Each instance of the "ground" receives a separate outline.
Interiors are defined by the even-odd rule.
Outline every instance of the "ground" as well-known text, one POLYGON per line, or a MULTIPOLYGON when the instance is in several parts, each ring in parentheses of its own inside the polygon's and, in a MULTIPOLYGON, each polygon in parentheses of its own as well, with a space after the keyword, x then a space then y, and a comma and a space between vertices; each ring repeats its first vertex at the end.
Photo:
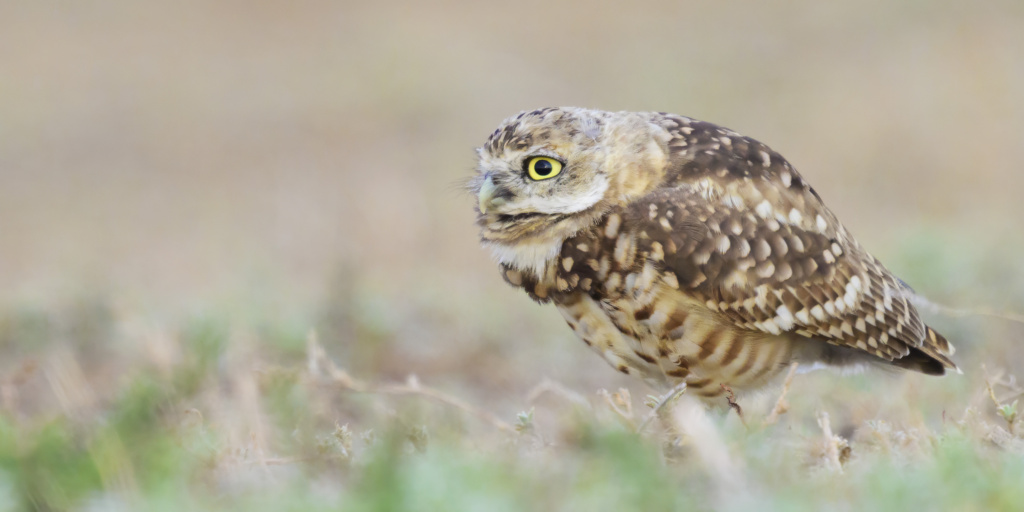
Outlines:
MULTIPOLYGON (((643 385, 623 379, 572 339, 566 328, 539 307, 525 309, 531 327, 516 329, 514 319, 497 307, 467 319, 445 317, 435 297, 409 299, 400 312, 374 310, 397 299, 370 295, 327 305, 307 323, 266 311, 204 311, 168 324, 124 315, 103 298, 84 298, 56 309, 7 308, 0 315, 0 342, 5 350, 0 431, 0 511, 34 507, 43 510, 230 509, 261 510, 298 509, 576 510, 777 509, 901 509, 1012 510, 1024 501, 1024 422, 1014 417, 1023 390, 1003 364, 970 347, 960 359, 966 374, 940 378, 879 372, 844 377, 826 371, 794 375, 784 397, 782 384, 760 395, 741 397, 742 416, 730 408, 695 412, 676 398, 654 415, 643 385), (420 344, 449 334, 480 344, 437 350, 420 344), (551 353, 566 360, 541 362, 548 342, 568 345, 551 353)), ((1020 336, 1021 326, 1005 319, 972 318, 941 321, 956 340, 1020 336)), ((503 301, 518 299, 498 289, 503 301)))

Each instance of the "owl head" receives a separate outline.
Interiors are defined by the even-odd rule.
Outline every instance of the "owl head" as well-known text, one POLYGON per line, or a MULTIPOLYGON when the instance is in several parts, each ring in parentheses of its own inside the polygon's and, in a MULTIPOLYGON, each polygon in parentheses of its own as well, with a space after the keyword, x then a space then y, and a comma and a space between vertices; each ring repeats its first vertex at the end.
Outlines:
POLYGON ((569 107, 540 109, 521 113, 504 121, 478 150, 478 172, 469 187, 478 197, 478 223, 484 243, 490 246, 501 261, 520 268, 536 266, 538 260, 553 257, 562 241, 597 221, 610 209, 653 190, 664 176, 668 160, 667 133, 653 121, 657 114, 626 112, 615 113, 569 107), (523 252, 536 253, 531 257, 522 257, 523 252))

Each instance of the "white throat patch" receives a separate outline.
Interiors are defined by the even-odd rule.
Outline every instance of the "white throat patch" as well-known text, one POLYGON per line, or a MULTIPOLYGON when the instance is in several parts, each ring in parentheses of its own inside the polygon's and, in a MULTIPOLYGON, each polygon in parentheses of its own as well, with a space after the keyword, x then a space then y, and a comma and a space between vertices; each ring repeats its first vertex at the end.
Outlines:
POLYGON ((532 273, 538 281, 542 279, 546 268, 549 262, 557 257, 565 240, 557 239, 552 241, 536 242, 521 242, 511 245, 494 242, 485 242, 485 244, 492 252, 493 257, 500 263, 521 271, 532 273))

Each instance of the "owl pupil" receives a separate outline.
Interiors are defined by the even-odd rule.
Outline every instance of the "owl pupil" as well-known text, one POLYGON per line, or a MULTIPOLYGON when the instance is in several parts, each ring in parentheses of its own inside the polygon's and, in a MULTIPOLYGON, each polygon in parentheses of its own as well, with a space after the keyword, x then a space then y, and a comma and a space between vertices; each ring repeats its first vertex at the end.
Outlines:
POLYGON ((551 173, 553 169, 553 167, 549 161, 544 160, 540 160, 535 163, 534 170, 538 175, 545 176, 551 173))

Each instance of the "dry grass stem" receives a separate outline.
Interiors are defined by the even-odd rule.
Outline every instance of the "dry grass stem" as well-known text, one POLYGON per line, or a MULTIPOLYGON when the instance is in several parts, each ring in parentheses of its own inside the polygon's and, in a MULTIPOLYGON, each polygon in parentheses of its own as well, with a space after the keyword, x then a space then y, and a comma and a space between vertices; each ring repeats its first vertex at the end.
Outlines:
POLYGON ((323 380, 354 392, 393 395, 413 395, 426 397, 459 409, 468 414, 490 424, 500 430, 513 434, 517 432, 514 426, 504 421, 494 414, 473 406, 462 400, 432 388, 422 386, 414 375, 409 376, 406 384, 390 384, 376 385, 356 380, 327 357, 315 334, 311 333, 308 338, 307 343, 308 350, 307 359, 309 373, 314 379, 323 380))
MULTIPOLYGON (((987 393, 994 405, 997 413, 1000 416, 1006 421, 1008 433, 1012 436, 1016 436, 1015 424, 1018 417, 1017 404, 1017 399, 1007 405, 1008 401, 1017 397, 1020 393, 1015 394, 1006 399, 1000 400, 996 395, 992 381, 1001 382, 1001 375, 994 378, 989 378, 985 365, 982 365, 982 369, 987 393)), ((1015 379, 1011 377, 1011 381, 1006 385, 1016 387, 1015 379)))
POLYGON ((530 390, 526 398, 528 403, 534 403, 541 397, 547 394, 551 394, 559 397, 573 404, 587 409, 591 408, 590 403, 580 394, 568 388, 561 383, 546 377, 530 390))
POLYGON ((621 388, 611 395, 611 397, 618 406, 624 410, 627 415, 631 418, 635 417, 633 409, 633 403, 630 391, 626 388, 621 388))
POLYGON ((991 379, 988 375, 985 365, 982 365, 982 370, 983 372, 986 389, 987 394, 997 408, 1001 406, 1001 402, 997 398, 992 384, 991 379))
POLYGON ((960 318, 971 316, 981 316, 993 318, 1024 324, 1024 314, 1002 311, 997 311, 989 307, 967 308, 957 308, 933 302, 922 296, 915 294, 908 294, 908 297, 915 306, 936 313, 944 314, 948 316, 960 318))
POLYGON ((614 396, 604 389, 600 389, 597 393, 604 401, 609 408, 627 425, 635 431, 638 431, 632 409, 631 402, 626 402, 628 405, 624 407, 620 404, 623 403, 621 391, 617 392, 614 396))
POLYGON ((787 412, 789 408, 789 403, 785 400, 788 393, 799 365, 799 362, 793 362, 785 378, 781 392, 771 412, 764 421, 763 425, 772 425, 776 423, 781 415, 787 412))
MULTIPOLYGON (((1024 389, 1018 384, 1014 375, 1009 375, 1005 380, 1001 374, 985 380, 987 385, 992 389, 991 394, 996 397, 996 401, 1000 404, 1004 404, 1020 397, 1024 395, 1024 389), (995 393, 994 389, 996 385, 1000 386, 1007 389, 1009 394, 1000 398, 995 393)), ((987 372, 986 366, 982 364, 983 372, 987 372)))
POLYGON ((830 419, 827 412, 820 412, 818 416, 818 423, 823 432, 825 441, 824 452, 825 466, 831 470, 837 472, 842 473, 842 463, 840 457, 840 449, 841 439, 833 434, 830 423, 830 419))

